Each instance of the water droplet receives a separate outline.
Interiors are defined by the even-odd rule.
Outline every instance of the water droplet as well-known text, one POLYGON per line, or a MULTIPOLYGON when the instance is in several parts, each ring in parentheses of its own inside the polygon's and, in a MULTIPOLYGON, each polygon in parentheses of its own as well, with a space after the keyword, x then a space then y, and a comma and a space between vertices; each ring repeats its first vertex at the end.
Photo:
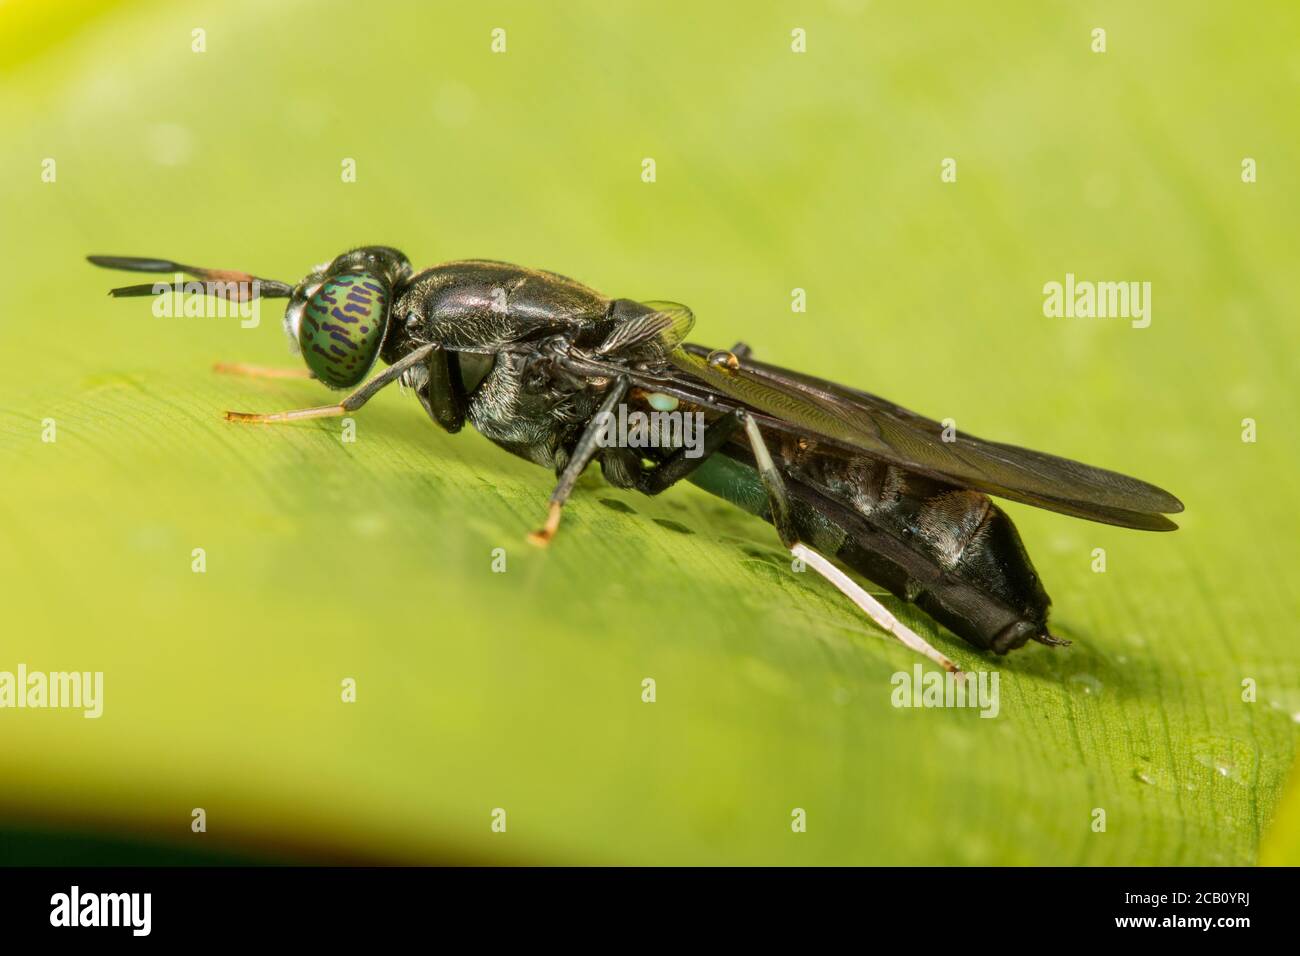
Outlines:
POLYGON ((1164 766, 1151 764, 1147 756, 1140 755, 1141 765, 1134 769, 1133 774, 1134 779, 1141 783, 1154 786, 1166 792, 1174 792, 1177 788, 1177 782, 1172 771, 1164 766))
POLYGON ((1069 682, 1078 685, 1084 695, 1093 695, 1100 694, 1103 689, 1101 681, 1091 674, 1085 673, 1080 673, 1069 676, 1069 682))
POLYGON ((1268 701, 1268 705, 1271 710, 1284 712, 1294 723, 1300 723, 1300 691, 1290 688, 1274 689, 1268 701))
POLYGON ((1193 746, 1193 757, 1196 762, 1209 769, 1215 776, 1229 780, 1240 785, 1245 785, 1250 782, 1255 760, 1253 748, 1241 740, 1229 737, 1207 737, 1195 742, 1193 746))
POLYGON ((740 363, 737 357, 729 351, 725 350, 716 350, 708 354, 707 363, 712 367, 729 371, 734 371, 740 368, 740 363))

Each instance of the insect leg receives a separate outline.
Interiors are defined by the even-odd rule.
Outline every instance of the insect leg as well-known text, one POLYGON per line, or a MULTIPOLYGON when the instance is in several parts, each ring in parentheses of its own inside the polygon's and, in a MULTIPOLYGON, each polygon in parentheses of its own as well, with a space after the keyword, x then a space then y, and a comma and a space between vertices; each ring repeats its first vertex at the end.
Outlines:
POLYGON ((641 493, 652 496, 660 493, 691 474, 722 447, 740 425, 739 413, 732 412, 706 427, 703 444, 699 454, 693 457, 686 456, 686 448, 680 448, 652 469, 642 471, 637 475, 634 486, 641 493))
POLYGON ((749 358, 752 354, 752 350, 750 346, 743 342, 738 342, 729 350, 731 354, 735 355, 737 359, 742 360, 749 358))
POLYGON ((459 355, 441 348, 435 348, 426 361, 427 381, 417 394, 422 404, 433 420, 447 432, 456 433, 463 427, 466 417, 468 403, 460 370, 459 355))
POLYGON ((767 492, 773 522, 783 542, 793 555, 824 577, 870 617, 879 627, 892 635, 906 646, 951 672, 960 673, 955 664, 904 625, 885 607, 821 554, 799 541, 791 516, 790 502, 780 473, 773 461, 757 424, 750 415, 741 413, 763 487, 767 492))
POLYGON ((767 494, 772 521, 784 545, 790 549, 799 542, 792 516, 790 502, 781 473, 774 464, 758 426, 751 415, 740 411, 741 417, 755 457, 756 467, 763 487, 767 494))
POLYGON ((315 377, 309 368, 283 368, 267 367, 235 362, 216 362, 213 367, 213 371, 218 373, 260 378, 303 378, 310 379, 315 377))
POLYGON ((226 420, 244 423, 273 423, 319 417, 336 417, 358 409, 379 391, 397 379, 410 368, 423 362, 435 347, 432 343, 417 349, 393 364, 348 395, 337 404, 265 414, 226 411, 226 420))
POLYGON ((598 449, 598 442, 607 417, 626 394, 629 387, 629 381, 623 376, 614 381, 601 405, 586 427, 562 473, 559 481, 550 498, 548 517, 543 527, 527 536, 530 542, 539 546, 546 546, 556 533, 560 521, 562 509, 579 477, 598 449))

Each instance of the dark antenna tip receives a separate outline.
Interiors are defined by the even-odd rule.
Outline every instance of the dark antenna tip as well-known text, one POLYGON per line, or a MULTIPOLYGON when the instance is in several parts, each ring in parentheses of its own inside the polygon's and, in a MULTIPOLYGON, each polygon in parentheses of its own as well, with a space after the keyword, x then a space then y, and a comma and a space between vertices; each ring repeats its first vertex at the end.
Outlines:
MULTIPOLYGON (((184 273, 205 281, 206 294, 238 301, 248 301, 258 298, 290 298, 294 287, 278 280, 265 279, 241 271, 208 269, 186 265, 169 260, 138 257, 86 255, 87 262, 100 267, 128 271, 152 273, 184 273), (242 287, 247 284, 254 285, 251 293, 242 287), (231 287, 238 283, 241 287, 232 292, 231 287)), ((161 291, 154 283, 111 289, 109 295, 113 297, 125 297, 155 295, 161 291)))
POLYGON ((129 271, 157 273, 178 271, 183 272, 195 272, 193 268, 170 260, 140 257, 98 255, 86 255, 88 263, 104 268, 129 271))

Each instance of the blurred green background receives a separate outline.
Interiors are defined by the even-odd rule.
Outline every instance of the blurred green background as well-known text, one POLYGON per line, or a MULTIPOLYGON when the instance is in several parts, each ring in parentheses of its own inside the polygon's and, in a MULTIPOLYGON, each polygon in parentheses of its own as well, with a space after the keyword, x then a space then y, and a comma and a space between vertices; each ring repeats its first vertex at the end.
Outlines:
POLYGON ((0 861, 251 859, 525 863, 1240 864, 1296 860, 1300 812, 1271 828, 1300 733, 1295 246, 1300 14, 1293 3, 765 3, 63 2, 0 1, 0 268, 3 279, 0 429, 0 669, 103 670, 105 713, 0 710, 0 861), (147 300, 108 300, 105 289, 137 280, 88 267, 85 253, 163 256, 295 281, 314 264, 362 242, 399 245, 417 265, 482 256, 561 271, 612 295, 685 301, 697 312, 696 341, 723 347, 742 337, 764 358, 871 390, 977 433, 1120 469, 1168 487, 1187 503, 1178 533, 1146 536, 1008 504, 1054 600, 1054 629, 1077 643, 989 661, 896 600, 889 605, 966 668, 1001 670, 1001 715, 890 707, 890 675, 915 663, 812 575, 793 575, 771 529, 690 487, 648 500, 586 478, 549 553, 527 547, 553 479, 474 435, 440 433, 411 398, 388 390, 356 416, 356 443, 341 443, 337 421, 242 429, 221 420, 223 409, 271 411, 323 402, 313 383, 213 376, 216 359, 291 366, 274 302, 252 330, 231 319, 153 317, 147 300), (1070 272, 1084 279, 1151 281, 1153 324, 1044 318, 1041 286, 1070 272), (957 159, 957 183, 939 181, 943 158, 957 159), (1258 161, 1258 182, 1242 183, 1242 158, 1258 161), (791 312, 791 289, 807 290, 807 313, 791 312), (509 571, 492 574, 492 549, 505 548, 509 571), (190 832, 194 807, 207 810, 207 833, 190 832), (806 29, 807 53, 791 52, 792 29, 806 29), (340 702, 343 679, 357 680, 357 702, 340 702), (1240 440, 1245 417, 1258 421, 1258 442, 1240 440), (791 832, 793 808, 807 811, 807 833, 791 832), (507 810, 507 832, 491 832, 493 808, 507 810), (642 703, 643 678, 657 681, 657 702, 642 703))

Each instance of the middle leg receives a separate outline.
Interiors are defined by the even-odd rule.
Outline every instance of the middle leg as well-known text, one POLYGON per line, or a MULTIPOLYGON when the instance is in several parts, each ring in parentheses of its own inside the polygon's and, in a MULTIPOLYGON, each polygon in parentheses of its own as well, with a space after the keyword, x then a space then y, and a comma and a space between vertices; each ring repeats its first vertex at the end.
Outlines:
POLYGON ((644 469, 637 473, 632 486, 637 490, 649 496, 657 495, 678 482, 687 478, 721 448, 740 426, 740 414, 732 411, 706 427, 703 443, 698 456, 688 456, 685 448, 679 448, 654 468, 644 469))
POLYGON ((578 479, 598 450, 600 437, 609 416, 628 391, 630 383, 625 376, 615 380, 595 414, 588 423, 564 469, 550 499, 547 519, 543 527, 531 533, 528 537, 529 542, 538 546, 546 546, 557 532, 563 509, 578 479))

